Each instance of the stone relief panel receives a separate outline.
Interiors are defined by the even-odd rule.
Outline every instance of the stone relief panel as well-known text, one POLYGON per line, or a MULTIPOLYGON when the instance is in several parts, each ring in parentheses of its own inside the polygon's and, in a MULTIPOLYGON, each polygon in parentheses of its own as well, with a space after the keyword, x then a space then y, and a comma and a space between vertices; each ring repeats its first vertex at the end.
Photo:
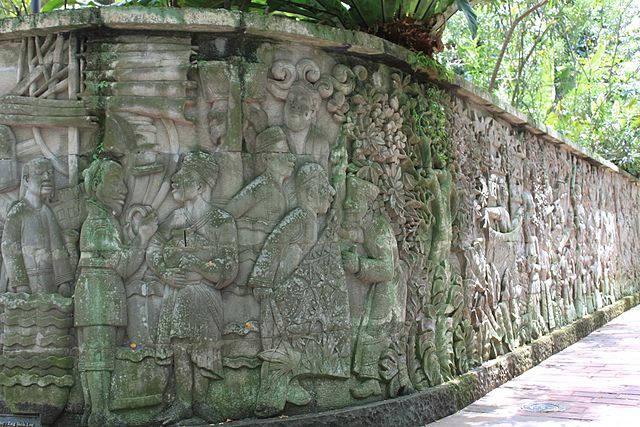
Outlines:
POLYGON ((83 88, 82 59, 83 41, 74 34, 63 33, 26 38, 12 42, 3 42, 0 93, 0 222, 2 226, 0 279, 2 320, 2 354, 0 358, 0 379, 4 409, 15 413, 32 412, 41 413, 43 423, 52 423, 72 399, 74 387, 78 390, 76 379, 77 365, 72 296, 74 292, 79 250, 80 228, 86 214, 80 176, 88 155, 94 151, 93 135, 98 127, 96 118, 86 104, 78 99, 83 88))
POLYGON ((603 170, 521 129, 516 129, 436 87, 389 66, 307 46, 222 34, 153 33, 104 31, 94 34, 55 34, 12 42, 15 54, 0 57, 13 72, 11 86, 0 73, 0 215, 2 226, 0 400, 9 412, 40 412, 51 425, 66 407, 61 421, 90 426, 127 425, 198 425, 234 419, 299 414, 363 404, 419 391, 446 382, 483 362, 513 350, 637 290, 635 253, 640 225, 633 214, 639 203, 634 182, 603 170))

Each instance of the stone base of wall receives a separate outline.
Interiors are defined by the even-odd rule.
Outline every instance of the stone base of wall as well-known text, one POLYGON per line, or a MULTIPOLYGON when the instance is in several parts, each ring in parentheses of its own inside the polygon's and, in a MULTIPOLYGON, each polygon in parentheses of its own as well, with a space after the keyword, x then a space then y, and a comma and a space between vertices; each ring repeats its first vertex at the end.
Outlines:
POLYGON ((387 426, 420 426, 450 415, 467 406, 508 381, 522 374, 556 353, 561 351, 640 303, 640 293, 626 297, 583 318, 512 352, 487 362, 475 369, 446 383, 412 395, 342 410, 329 411, 313 415, 261 420, 254 419, 224 424, 231 426, 285 426, 289 427, 346 426, 354 427, 387 426))

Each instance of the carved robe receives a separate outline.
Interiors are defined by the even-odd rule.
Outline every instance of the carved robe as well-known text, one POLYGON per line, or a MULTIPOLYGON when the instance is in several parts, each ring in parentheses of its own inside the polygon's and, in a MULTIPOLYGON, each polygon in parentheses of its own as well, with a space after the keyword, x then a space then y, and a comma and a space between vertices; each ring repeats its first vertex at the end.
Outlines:
POLYGON ((9 288, 14 290, 19 286, 29 286, 32 294, 44 294, 57 293, 59 285, 72 281, 74 277, 64 239, 59 225, 52 210, 44 204, 38 208, 33 207, 25 200, 20 200, 9 209, 2 239, 2 251, 9 281, 9 288))
POLYGON ((271 298, 262 302, 261 329, 264 351, 261 355, 267 361, 276 353, 286 353, 299 361, 293 376, 305 374, 346 378, 350 376, 349 370, 351 349, 351 327, 348 296, 344 270, 342 266, 339 244, 328 237, 331 233, 325 232, 316 242, 317 230, 316 218, 303 209, 297 208, 287 215, 268 238, 249 278, 249 286, 271 288, 273 293, 271 298))
POLYGON ((162 279, 167 277, 169 271, 178 267, 182 253, 188 253, 206 261, 218 280, 210 280, 195 272, 187 272, 188 283, 182 288, 167 287, 159 320, 157 341, 161 348, 166 349, 172 340, 181 340, 189 345, 192 362, 202 370, 203 375, 213 378, 222 377, 222 364, 219 346, 223 324, 223 310, 220 290, 230 284, 236 276, 238 263, 237 258, 237 232, 234 219, 226 212, 213 206, 199 218, 190 218, 185 208, 179 208, 163 223, 153 239, 147 252, 147 258, 150 268, 162 279))
POLYGON ((399 295, 405 295, 399 287, 404 285, 401 281, 401 274, 396 240, 388 220, 383 215, 374 215, 373 219, 369 225, 364 228, 364 237, 363 248, 366 255, 359 256, 360 269, 356 274, 357 279, 370 286, 366 297, 364 315, 362 319, 355 348, 354 366, 352 370, 362 378, 379 379, 379 373, 378 362, 383 352, 389 347, 394 321, 398 322, 403 321, 404 301, 400 301, 399 295))

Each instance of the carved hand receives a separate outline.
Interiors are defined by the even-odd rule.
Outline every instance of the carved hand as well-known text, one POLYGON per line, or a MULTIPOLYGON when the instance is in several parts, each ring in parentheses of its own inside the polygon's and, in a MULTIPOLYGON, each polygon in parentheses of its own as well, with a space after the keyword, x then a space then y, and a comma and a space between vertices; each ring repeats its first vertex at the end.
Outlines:
POLYGON ((180 270, 185 271, 191 271, 200 272, 203 262, 201 259, 192 254, 182 254, 180 259, 179 266, 180 270))
POLYGON ((254 288, 253 293, 255 298, 260 302, 269 298, 271 298, 272 292, 273 294, 272 289, 268 288, 254 288))
POLYGON ((58 287, 58 291, 60 295, 66 298, 68 298, 72 296, 71 285, 72 284, 68 282, 62 284, 58 287))
POLYGON ((139 235, 143 242, 147 243, 156 231, 158 227, 158 220, 157 215, 155 211, 151 211, 142 218, 141 219, 138 227, 138 231, 139 235))
POLYGON ((170 268, 165 271, 164 280, 172 287, 179 289, 186 287, 188 282, 187 276, 183 270, 178 268, 170 268))
POLYGON ((342 253, 342 258, 344 266, 346 272, 350 273, 354 273, 354 274, 358 272, 360 268, 358 255, 354 252, 350 250, 343 250, 342 253))

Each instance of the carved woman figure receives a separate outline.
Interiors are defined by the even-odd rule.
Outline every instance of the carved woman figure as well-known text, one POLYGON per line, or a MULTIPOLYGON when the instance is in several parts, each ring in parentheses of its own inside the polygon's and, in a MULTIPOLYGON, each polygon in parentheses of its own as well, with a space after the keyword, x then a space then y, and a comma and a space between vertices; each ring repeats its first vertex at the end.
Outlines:
POLYGON ((75 324, 78 334, 79 362, 85 405, 83 423, 92 426, 107 426, 120 424, 116 416, 109 411, 109 396, 116 347, 122 340, 127 320, 125 291, 123 281, 137 270, 144 259, 144 249, 157 228, 157 217, 153 211, 142 217, 138 226, 138 233, 128 245, 123 241, 121 226, 118 219, 124 207, 127 194, 123 168, 116 162, 104 159, 97 159, 84 172, 85 189, 88 196, 88 215, 81 229, 80 244, 81 255, 79 265, 80 271, 75 293, 75 324))
POLYGON ((302 375, 348 378, 350 353, 350 319, 345 277, 338 244, 330 240, 320 226, 320 216, 328 211, 334 192, 321 165, 308 163, 300 167, 296 175, 296 190, 299 206, 283 218, 266 240, 248 282, 256 297, 261 303, 261 333, 263 352, 258 355, 263 361, 261 371, 256 414, 263 417, 274 415, 282 410, 287 402, 298 405, 308 404, 312 396, 296 381, 302 375))
POLYGON ((160 350, 170 351, 173 357, 176 393, 176 400, 160 414, 160 421, 166 425, 190 418, 194 412, 199 416, 213 422, 214 417, 203 403, 210 379, 220 379, 222 375, 222 364, 219 347, 223 317, 222 302, 220 290, 230 284, 236 276, 238 267, 237 244, 237 232, 234 218, 227 212, 211 205, 208 200, 218 175, 218 165, 211 154, 203 152, 190 152, 184 156, 181 168, 172 176, 172 195, 180 206, 160 226, 147 251, 147 260, 150 268, 167 286, 160 315, 157 340, 160 350))

